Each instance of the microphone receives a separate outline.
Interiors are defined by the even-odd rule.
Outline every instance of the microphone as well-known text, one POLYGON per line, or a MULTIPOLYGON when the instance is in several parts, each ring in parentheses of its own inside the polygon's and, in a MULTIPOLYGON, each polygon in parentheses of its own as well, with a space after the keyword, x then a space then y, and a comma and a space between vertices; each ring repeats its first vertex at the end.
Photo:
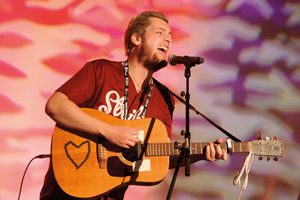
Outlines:
POLYGON ((177 56, 174 54, 169 57, 169 63, 174 66, 178 64, 183 64, 188 63, 192 65, 193 66, 197 64, 202 64, 204 61, 204 59, 200 57, 196 57, 182 56, 184 57, 180 56, 177 56))

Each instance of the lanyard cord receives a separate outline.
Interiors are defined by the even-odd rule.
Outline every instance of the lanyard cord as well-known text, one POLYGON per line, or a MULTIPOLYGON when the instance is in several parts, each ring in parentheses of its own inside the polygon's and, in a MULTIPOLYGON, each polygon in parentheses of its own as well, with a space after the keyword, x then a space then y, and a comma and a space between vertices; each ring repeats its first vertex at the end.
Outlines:
MULTIPOLYGON (((124 120, 127 120, 128 112, 128 107, 129 89, 129 72, 128 61, 127 59, 124 63, 124 69, 125 81, 124 98, 124 120)), ((143 112, 141 118, 145 118, 147 110, 149 103, 153 88, 153 79, 151 79, 150 86, 145 103, 143 112)))

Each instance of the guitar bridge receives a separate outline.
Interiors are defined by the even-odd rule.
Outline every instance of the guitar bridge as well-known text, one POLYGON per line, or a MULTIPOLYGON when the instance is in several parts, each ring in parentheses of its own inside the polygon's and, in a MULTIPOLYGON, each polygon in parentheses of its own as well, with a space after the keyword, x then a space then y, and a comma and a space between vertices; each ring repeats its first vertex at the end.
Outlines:
POLYGON ((106 169, 107 164, 106 153, 105 143, 105 139, 104 139, 100 137, 99 138, 97 144, 97 156, 100 170, 101 169, 106 169))

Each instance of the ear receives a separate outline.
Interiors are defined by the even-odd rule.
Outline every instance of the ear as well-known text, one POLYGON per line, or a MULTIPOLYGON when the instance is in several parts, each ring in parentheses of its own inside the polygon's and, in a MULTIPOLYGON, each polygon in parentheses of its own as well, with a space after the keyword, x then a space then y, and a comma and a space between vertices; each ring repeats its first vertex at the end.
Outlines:
POLYGON ((135 46, 136 44, 136 46, 140 44, 141 40, 140 36, 136 34, 133 34, 131 37, 131 41, 135 46))

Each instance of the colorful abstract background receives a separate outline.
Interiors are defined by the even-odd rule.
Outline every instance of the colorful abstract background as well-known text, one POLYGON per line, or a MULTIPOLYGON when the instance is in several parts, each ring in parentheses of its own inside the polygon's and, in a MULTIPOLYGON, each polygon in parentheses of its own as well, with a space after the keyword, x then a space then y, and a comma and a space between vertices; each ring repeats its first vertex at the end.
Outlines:
MULTIPOLYGON (((190 82, 191 103, 201 112, 232 134, 246 142, 254 141, 258 135, 275 136, 284 142, 285 155, 277 161, 258 160, 256 155, 249 174, 248 186, 242 193, 242 200, 299 200, 300 176, 300 136, 300 40, 300 2, 295 0, 102 0, 0 0, 0 200, 17 199, 22 177, 28 162, 36 155, 50 153, 51 135, 55 124, 44 112, 45 103, 52 93, 82 67, 88 61, 100 58, 122 61, 126 59, 123 46, 123 34, 131 18, 140 12, 147 10, 161 11, 168 17, 173 34, 172 54, 195 56, 202 56, 205 60, 204 64, 193 67, 190 82)), ((242 167, 247 155, 242 153, 230 156, 228 161, 210 162, 202 161, 191 165, 191 175, 187 178, 182 167, 179 173, 171 199, 176 200, 230 200, 238 198, 240 187, 233 184, 233 178, 242 167)), ((27 200, 38 199, 48 165, 49 159, 37 159, 32 162, 26 174, 20 199, 27 200)), ((125 199, 166 199, 174 170, 170 170, 164 181, 160 185, 146 187, 134 186, 128 190, 125 199)), ((201 117, 191 112, 191 142, 204 142, 213 141, 218 137, 227 137, 201 117)), ((178 94, 185 89, 184 65, 170 66, 154 74, 156 78, 178 94)), ((178 101, 175 109, 172 142, 184 140, 179 131, 185 128, 185 106, 178 101)))

